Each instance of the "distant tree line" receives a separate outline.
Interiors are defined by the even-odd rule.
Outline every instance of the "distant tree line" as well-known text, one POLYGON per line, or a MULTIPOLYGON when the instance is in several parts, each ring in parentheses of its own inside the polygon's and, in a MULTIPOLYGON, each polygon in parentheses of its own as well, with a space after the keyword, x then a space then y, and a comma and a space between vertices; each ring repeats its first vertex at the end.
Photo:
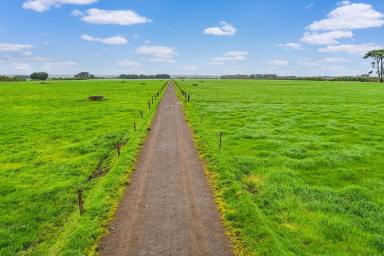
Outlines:
POLYGON ((150 75, 146 75, 140 74, 142 75, 130 74, 122 74, 118 77, 121 79, 169 79, 172 77, 168 74, 162 74, 150 75))
POLYGON ((269 80, 278 79, 279 77, 278 75, 274 74, 257 74, 247 75, 241 74, 237 74, 235 75, 225 75, 221 76, 221 79, 262 79, 269 80))
POLYGON ((30 75, 24 75, 6 76, 1 76, 0 74, 0 82, 21 81, 25 81, 29 79, 34 80, 47 80, 48 78, 48 73, 42 72, 35 72, 30 75))
POLYGON ((258 74, 246 75, 242 74, 230 75, 226 75, 219 77, 222 79, 258 79, 263 80, 261 79, 276 80, 304 80, 327 81, 348 81, 371 82, 376 82, 378 81, 382 83, 384 82, 384 49, 374 50, 370 51, 365 54, 364 59, 371 59, 372 70, 368 74, 357 76, 318 76, 308 77, 286 76, 279 76, 275 74, 258 74), (377 74, 377 77, 372 77, 373 72, 377 74))
POLYGON ((306 76, 302 77, 294 76, 280 76, 273 74, 261 74, 245 75, 240 74, 236 75, 226 75, 219 77, 222 79, 238 79, 261 80, 302 80, 325 81, 348 81, 371 82, 377 82, 377 78, 371 77, 369 75, 353 76, 309 76, 311 77, 306 76))
POLYGON ((7 82, 20 81, 24 81, 28 78, 30 77, 26 76, 4 76, 0 75, 0 82, 7 82))
POLYGON ((363 75, 359 76, 341 76, 331 77, 323 76, 315 77, 317 76, 311 77, 298 77, 294 80, 304 80, 323 81, 346 81, 365 82, 377 82, 377 79, 373 77, 369 77, 368 75, 363 75))

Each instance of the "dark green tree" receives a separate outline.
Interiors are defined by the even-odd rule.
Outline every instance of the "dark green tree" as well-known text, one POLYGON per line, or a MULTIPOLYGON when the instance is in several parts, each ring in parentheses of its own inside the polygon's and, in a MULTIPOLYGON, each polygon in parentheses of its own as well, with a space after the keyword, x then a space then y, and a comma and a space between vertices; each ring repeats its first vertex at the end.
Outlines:
POLYGON ((93 74, 92 76, 89 72, 81 72, 77 74, 74 76, 77 80, 78 79, 84 80, 88 79, 92 79, 93 78, 93 74))
POLYGON ((49 73, 43 72, 35 72, 30 75, 30 79, 35 80, 47 80, 49 75, 47 74, 49 73))
POLYGON ((378 79, 382 84, 384 80, 384 61, 383 63, 384 57, 384 49, 379 49, 381 50, 372 50, 365 54, 364 59, 373 59, 372 65, 373 69, 376 69, 376 72, 378 76, 378 79))

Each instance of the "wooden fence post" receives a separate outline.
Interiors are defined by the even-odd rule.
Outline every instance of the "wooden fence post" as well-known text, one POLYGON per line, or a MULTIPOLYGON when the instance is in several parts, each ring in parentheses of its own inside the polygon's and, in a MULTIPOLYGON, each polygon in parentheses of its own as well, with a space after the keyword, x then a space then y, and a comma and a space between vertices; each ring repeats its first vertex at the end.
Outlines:
POLYGON ((222 140, 223 132, 220 132, 220 133, 219 137, 220 135, 219 142, 219 150, 221 150, 222 144, 222 140))
POLYGON ((117 150, 118 156, 120 156, 120 154, 121 144, 119 143, 118 142, 115 146, 117 150))
POLYGON ((80 189, 78 191, 78 203, 80 215, 83 215, 84 213, 84 206, 83 195, 83 191, 84 190, 80 189))

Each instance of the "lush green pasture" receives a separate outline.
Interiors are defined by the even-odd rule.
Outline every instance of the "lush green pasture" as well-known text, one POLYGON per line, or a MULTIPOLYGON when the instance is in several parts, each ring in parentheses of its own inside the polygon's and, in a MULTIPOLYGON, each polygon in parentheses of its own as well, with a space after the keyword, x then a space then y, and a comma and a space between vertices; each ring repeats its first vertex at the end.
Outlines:
POLYGON ((147 103, 165 82, 161 81, 101 81, 49 81, 45 83, 34 82, 12 83, 0 83, 0 255, 84 255, 103 231, 103 227, 115 206, 134 161, 137 150, 141 143, 154 112, 154 106, 149 112, 147 103), (80 218, 77 205, 77 189, 85 189, 85 214, 80 218), (104 95, 108 99, 98 102, 87 101, 89 95, 104 95), (118 159, 114 145, 118 142, 126 142, 118 159), (143 111, 145 119, 142 119, 139 111, 143 111), (137 126, 136 133, 133 128, 135 121, 137 126))
POLYGON ((185 103, 185 109, 212 176, 218 197, 222 201, 224 218, 237 242, 237 252, 252 255, 384 255, 384 86, 373 83, 291 81, 177 81, 183 89, 191 94, 191 103, 185 103), (223 132, 223 148, 218 151, 219 132, 223 132))

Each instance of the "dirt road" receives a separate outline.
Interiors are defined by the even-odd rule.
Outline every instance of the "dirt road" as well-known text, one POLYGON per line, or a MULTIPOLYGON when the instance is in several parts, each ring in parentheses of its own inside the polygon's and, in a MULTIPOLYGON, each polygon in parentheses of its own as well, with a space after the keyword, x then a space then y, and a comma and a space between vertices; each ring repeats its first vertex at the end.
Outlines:
POLYGON ((191 255, 195 256, 204 255, 232 255, 229 239, 224 235, 224 230, 206 178, 203 172, 203 165, 199 158, 192 139, 191 132, 185 120, 181 104, 176 97, 174 86, 170 84, 160 104, 149 135, 140 155, 132 180, 117 211, 116 217, 110 228, 110 234, 103 239, 100 245, 100 255, 111 256, 161 255, 174 256, 191 255))

